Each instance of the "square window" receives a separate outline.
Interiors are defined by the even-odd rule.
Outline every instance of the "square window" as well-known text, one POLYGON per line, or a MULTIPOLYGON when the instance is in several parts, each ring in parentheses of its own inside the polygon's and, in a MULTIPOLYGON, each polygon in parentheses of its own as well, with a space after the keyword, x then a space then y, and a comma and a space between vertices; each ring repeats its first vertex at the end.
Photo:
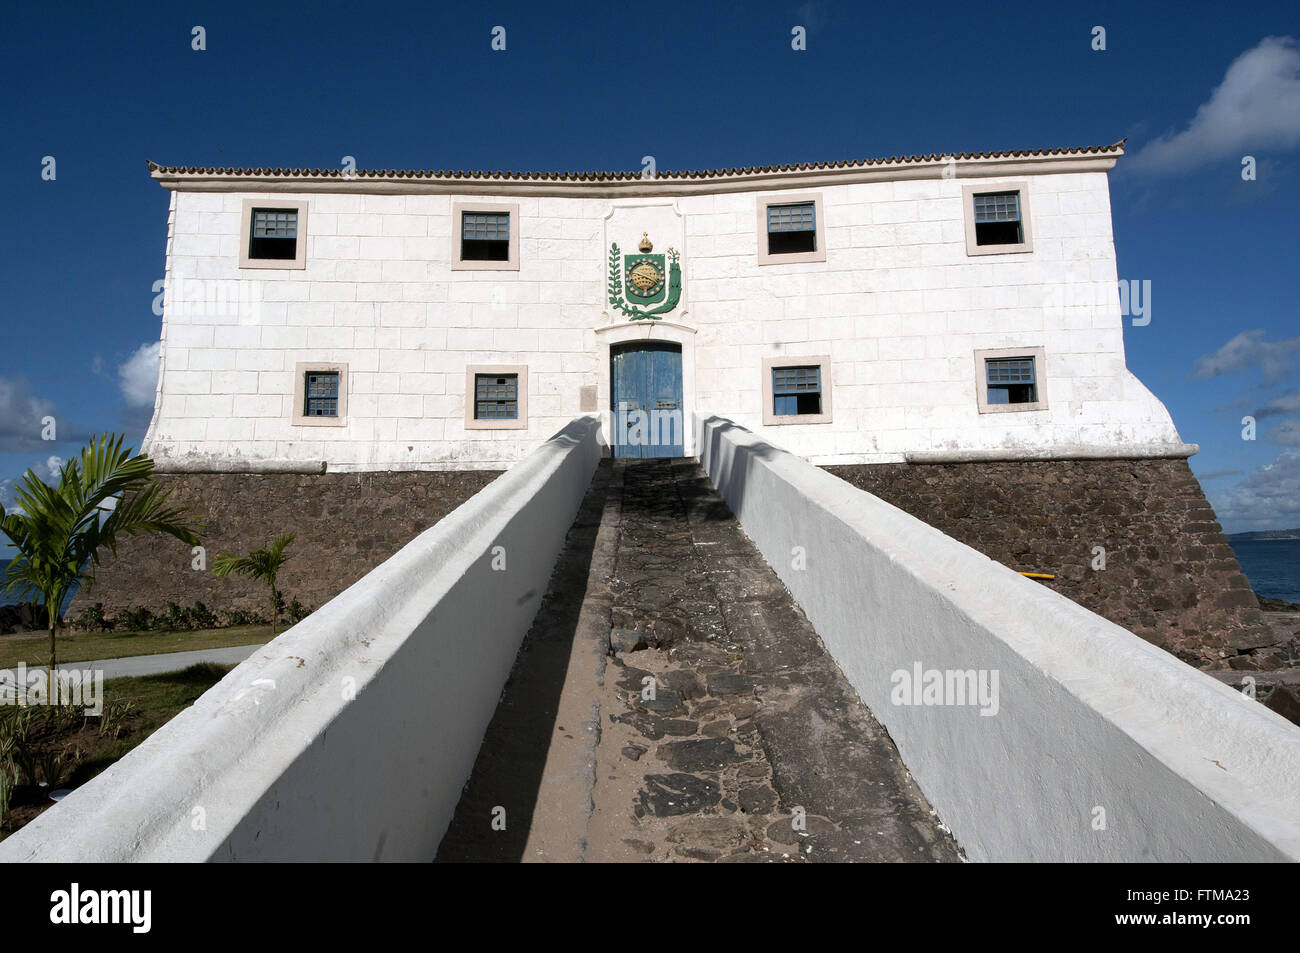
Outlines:
POLYGON ((759 265, 826 261, 822 197, 820 193, 799 193, 794 195, 756 196, 758 259, 759 265))
POLYGON ((338 417, 339 377, 338 372, 316 372, 306 374, 304 417, 338 417))
POLYGON ((820 367, 816 365, 776 367, 772 370, 773 413, 779 416, 802 415, 816 415, 821 413, 821 394, 820 367))
POLYGON ((977 245, 1018 245, 1023 243, 1023 232, 1020 209, 1020 192, 1000 192, 974 195, 974 216, 977 245))
POLYGON ((513 420, 518 418, 518 374, 475 374, 475 420, 513 420))
POLYGON ((295 364, 294 398, 291 405, 293 426, 324 427, 343 427, 347 426, 348 376, 347 365, 342 363, 316 362, 310 363, 300 362, 295 364))
POLYGON ((816 215, 814 202, 783 205, 768 205, 767 210, 767 227, 768 255, 777 255, 814 252, 817 248, 816 215))
POLYGON ((1041 347, 1018 347, 975 351, 976 393, 979 414, 1006 412, 1043 411, 1048 409, 1045 375, 1046 362, 1045 349, 1041 347))
POLYGON ((1035 403, 1037 399, 1036 392, 1034 360, 1031 356, 1024 358, 1009 358, 989 359, 985 360, 989 404, 1016 404, 1035 403))
POLYGON ((510 249, 510 213, 490 212, 463 212, 462 219, 461 259, 465 261, 508 261, 510 249))
POLYGON ((240 231, 239 268, 284 269, 304 269, 305 265, 308 202, 279 203, 268 199, 248 199, 243 202, 240 231))
POLYGON ((528 428, 528 365, 470 365, 466 367, 464 415, 465 430, 524 430, 528 428))
POLYGON ((519 203, 485 203, 453 201, 452 206, 452 218, 453 226, 449 249, 450 269, 457 270, 518 271, 521 224, 519 203))
POLYGON ((831 422, 830 356, 764 357, 762 364, 762 412, 764 425, 794 424, 818 424, 831 422))
POLYGON ((968 256, 1032 253, 1031 219, 1029 190, 1027 182, 1010 182, 991 186, 965 185, 962 190, 966 248, 968 256))

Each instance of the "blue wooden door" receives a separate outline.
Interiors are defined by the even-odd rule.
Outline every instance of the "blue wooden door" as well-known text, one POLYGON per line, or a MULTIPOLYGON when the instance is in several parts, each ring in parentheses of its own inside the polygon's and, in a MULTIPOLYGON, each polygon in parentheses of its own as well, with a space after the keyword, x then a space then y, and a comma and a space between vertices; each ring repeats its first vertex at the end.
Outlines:
POLYGON ((641 342, 612 348, 611 384, 613 433, 611 439, 614 456, 639 458, 684 456, 684 418, 682 396, 681 352, 679 346, 657 342, 641 342))

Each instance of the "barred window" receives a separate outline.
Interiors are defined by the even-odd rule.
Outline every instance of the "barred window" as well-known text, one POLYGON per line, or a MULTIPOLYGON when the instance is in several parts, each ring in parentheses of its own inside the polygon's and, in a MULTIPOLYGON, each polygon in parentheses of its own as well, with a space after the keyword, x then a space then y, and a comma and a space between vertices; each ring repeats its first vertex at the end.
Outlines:
POLYGON ((772 367, 773 414, 780 416, 815 414, 821 414, 821 370, 820 365, 772 367))
POLYGON ((339 396, 339 372, 311 372, 306 374, 304 417, 337 417, 339 396))
POLYGON ((298 209, 253 208, 251 218, 251 232, 249 237, 248 258, 267 260, 295 260, 297 253, 298 227, 298 209))
POLYGON ((812 252, 816 250, 816 222, 814 201, 799 203, 767 206, 767 238, 769 255, 812 252))
POLYGON ((1032 403, 1037 402, 1035 366, 1034 357, 1016 357, 1014 358, 990 358, 985 360, 987 389, 987 403, 992 404, 1032 403))
POLYGON ((518 418, 518 374, 475 374, 475 419, 496 420, 518 418))
POLYGON ((974 220, 977 245, 1023 244, 1024 238, 1019 191, 974 194, 974 220))
POLYGON ((508 212, 463 212, 462 220, 461 259, 468 261, 508 261, 510 245, 510 216, 508 212))

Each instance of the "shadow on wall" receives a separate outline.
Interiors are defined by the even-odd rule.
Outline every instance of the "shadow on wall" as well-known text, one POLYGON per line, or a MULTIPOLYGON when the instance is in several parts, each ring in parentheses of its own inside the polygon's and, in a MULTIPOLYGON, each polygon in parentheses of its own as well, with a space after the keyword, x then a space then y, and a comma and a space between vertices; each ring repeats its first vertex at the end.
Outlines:
POLYGON ((696 447, 704 449, 700 460, 713 477, 714 485, 720 496, 731 503, 728 514, 741 511, 755 461, 775 459, 781 455, 777 449, 764 442, 755 447, 738 445, 732 456, 722 453, 722 446, 732 432, 754 435, 750 431, 725 418, 714 416, 696 416, 696 447), (709 461, 722 460, 714 473, 709 461), (708 439, 700 439, 705 434, 708 439))

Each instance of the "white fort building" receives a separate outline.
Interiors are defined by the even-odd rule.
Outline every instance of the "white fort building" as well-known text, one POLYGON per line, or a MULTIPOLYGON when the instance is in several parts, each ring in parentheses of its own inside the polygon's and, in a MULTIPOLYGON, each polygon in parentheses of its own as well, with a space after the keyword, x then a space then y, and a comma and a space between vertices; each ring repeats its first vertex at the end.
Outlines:
POLYGON ((150 167, 152 176, 170 192, 161 366, 156 406, 144 450, 171 471, 498 469, 520 459, 581 413, 599 411, 615 456, 693 455, 691 414, 723 415, 816 464, 1185 455, 1167 409, 1126 369, 1107 178, 1124 146, 1098 147, 902 158, 663 174, 420 172, 150 167))

